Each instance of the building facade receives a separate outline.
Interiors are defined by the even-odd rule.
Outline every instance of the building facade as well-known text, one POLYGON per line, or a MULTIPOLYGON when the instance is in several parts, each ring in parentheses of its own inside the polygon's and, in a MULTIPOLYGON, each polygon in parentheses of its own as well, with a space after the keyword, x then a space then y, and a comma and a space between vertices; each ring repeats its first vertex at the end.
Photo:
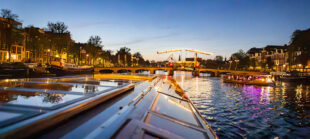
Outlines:
POLYGON ((289 56, 288 55, 287 46, 285 45, 281 46, 277 45, 267 45, 266 47, 262 48, 251 48, 247 53, 248 57, 249 56, 251 62, 250 70, 270 71, 287 71, 289 66, 288 61, 289 56))
POLYGON ((12 20, 13 19, 8 19, 0 17, 0 63, 7 62, 22 62, 25 58, 25 34, 22 29, 22 23, 12 20))

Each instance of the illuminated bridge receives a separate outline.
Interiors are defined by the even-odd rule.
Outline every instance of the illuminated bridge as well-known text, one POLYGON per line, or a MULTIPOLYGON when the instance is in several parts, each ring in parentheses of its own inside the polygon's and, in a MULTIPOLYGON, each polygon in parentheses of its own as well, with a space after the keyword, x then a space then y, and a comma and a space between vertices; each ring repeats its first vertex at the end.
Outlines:
MULTIPOLYGON (((103 73, 123 73, 125 72, 138 73, 141 71, 149 71, 151 75, 152 74, 155 74, 155 71, 159 70, 163 70, 168 72, 169 75, 173 75, 173 72, 178 70, 171 67, 105 67, 103 68, 95 68, 94 70, 97 74, 98 72, 103 73)), ((247 71, 229 70, 214 69, 200 68, 196 68, 194 72, 192 69, 193 75, 200 75, 196 73, 206 72, 211 74, 211 76, 215 76, 216 77, 222 74, 229 73, 236 74, 240 74, 244 73, 249 74, 264 74, 260 72, 247 71)))

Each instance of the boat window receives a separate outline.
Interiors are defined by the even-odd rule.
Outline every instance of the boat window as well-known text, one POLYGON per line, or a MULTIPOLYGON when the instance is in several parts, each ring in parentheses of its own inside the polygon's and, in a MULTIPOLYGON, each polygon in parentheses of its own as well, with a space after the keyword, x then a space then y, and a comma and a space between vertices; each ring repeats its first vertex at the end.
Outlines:
POLYGON ((4 127, 11 124, 15 123, 21 120, 23 120, 30 117, 40 114, 40 112, 29 111, 21 110, 13 109, 15 110, 8 110, 7 108, 3 108, 3 107, 4 106, 0 107, 0 128, 4 127))
POLYGON ((6 112, 0 111, 0 122, 2 122, 10 119, 15 118, 19 116, 21 116, 21 114, 17 113, 10 112, 6 112))
POLYGON ((83 95, 62 94, 52 93, 29 92, 19 91, 14 91, 0 90, 0 98, 1 96, 0 103, 1 103, 5 105, 10 105, 25 106, 40 107, 45 108, 49 108, 55 106, 59 104, 63 104, 62 105, 70 101, 72 101, 83 97, 83 95))
POLYGON ((184 126, 168 120, 160 118, 160 117, 153 115, 151 115, 149 123, 150 124, 154 126, 162 129, 167 130, 177 135, 181 136, 185 138, 190 138, 195 139, 206 138, 204 134, 204 133, 194 129, 184 126))
POLYGON ((75 83, 84 84, 99 85, 100 82, 98 81, 92 81, 78 80, 74 80, 58 79, 33 79, 33 81, 47 82, 51 82, 64 83, 75 83))
POLYGON ((157 136, 149 133, 147 132, 145 132, 143 136, 143 139, 158 139, 161 138, 157 136))
POLYGON ((46 82, 35 83, 29 82, 16 82, 10 81, 12 82, 4 82, 0 83, 0 86, 3 87, 22 88, 38 89, 51 90, 69 91, 73 91, 72 93, 76 92, 85 93, 92 93, 109 89, 109 87, 94 86, 92 85, 76 84, 72 85, 68 84, 61 84, 50 82, 46 83, 46 82))
POLYGON ((192 124, 197 125, 199 125, 198 124, 190 107, 189 106, 188 102, 178 99, 162 94, 159 94, 159 97, 155 107, 153 111, 167 115, 192 124))
POLYGON ((180 94, 176 92, 176 90, 172 85, 168 84, 162 84, 158 89, 157 91, 160 92, 173 96, 180 99, 183 99, 182 96, 178 95, 180 94))

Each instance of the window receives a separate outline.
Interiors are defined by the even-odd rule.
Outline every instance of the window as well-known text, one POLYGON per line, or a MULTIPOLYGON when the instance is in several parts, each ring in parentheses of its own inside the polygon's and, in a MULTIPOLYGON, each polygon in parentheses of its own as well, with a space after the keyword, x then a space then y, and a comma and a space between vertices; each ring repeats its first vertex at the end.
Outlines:
POLYGON ((21 47, 17 47, 17 54, 21 54, 21 47))
POLYGON ((16 46, 13 46, 12 49, 12 53, 16 53, 16 46))

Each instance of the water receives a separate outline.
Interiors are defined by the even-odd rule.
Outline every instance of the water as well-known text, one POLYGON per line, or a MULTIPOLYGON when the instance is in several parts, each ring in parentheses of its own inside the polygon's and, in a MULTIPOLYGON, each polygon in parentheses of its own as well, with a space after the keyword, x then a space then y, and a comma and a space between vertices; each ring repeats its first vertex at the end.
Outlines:
POLYGON ((176 72, 174 77, 176 78, 181 87, 185 90, 206 120, 216 132, 220 138, 273 138, 277 137, 282 138, 310 138, 310 86, 292 83, 285 83, 277 82, 276 87, 267 87, 248 85, 232 84, 222 83, 220 78, 216 77, 209 77, 195 78, 191 77, 191 73, 180 72, 176 72))

